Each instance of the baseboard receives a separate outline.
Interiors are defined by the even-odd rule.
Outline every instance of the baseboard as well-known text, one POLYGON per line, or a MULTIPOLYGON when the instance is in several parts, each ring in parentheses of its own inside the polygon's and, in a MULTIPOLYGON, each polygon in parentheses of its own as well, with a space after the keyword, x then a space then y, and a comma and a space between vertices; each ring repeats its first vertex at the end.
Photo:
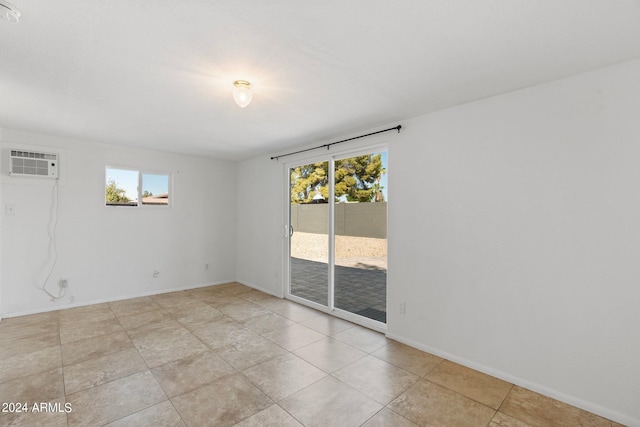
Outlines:
POLYGON ((284 298, 283 294, 279 294, 271 290, 255 284, 246 281, 240 280, 236 280, 236 282, 252 288, 270 295, 280 298, 284 298))
POLYGON ((466 359, 414 341, 398 335, 387 333, 386 337, 434 355, 470 368, 519 386, 584 410, 616 422, 629 426, 640 426, 640 420, 611 410, 596 404, 563 393, 534 382, 529 381, 466 359))
POLYGON ((171 288, 159 290, 144 292, 128 295, 109 298, 105 298, 86 301, 75 303, 67 304, 63 306, 59 306, 9 313, 1 313, 0 318, 8 318, 54 311, 97 304, 124 300, 129 299, 162 294, 167 293, 219 285, 228 283, 237 282, 232 279, 188 286, 171 288))

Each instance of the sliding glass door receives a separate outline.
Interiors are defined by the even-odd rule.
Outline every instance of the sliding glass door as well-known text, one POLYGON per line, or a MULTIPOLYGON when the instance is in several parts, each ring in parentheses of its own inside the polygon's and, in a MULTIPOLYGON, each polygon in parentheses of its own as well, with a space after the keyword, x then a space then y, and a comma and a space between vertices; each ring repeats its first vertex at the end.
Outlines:
POLYGON ((375 321, 386 323, 387 241, 386 152, 336 159, 334 163, 335 201, 333 205, 334 235, 334 278, 333 283, 334 307, 375 321))
POLYGON ((346 157, 333 157, 325 160, 288 167, 289 195, 289 287, 287 296, 300 302, 325 309, 339 316, 382 328, 386 322, 387 233, 386 221, 387 213, 387 154, 383 150, 346 157))
POLYGON ((327 307, 328 303, 329 263, 329 192, 328 161, 300 165, 289 169, 290 196, 289 211, 289 224, 290 236, 289 240, 290 288, 290 295, 327 307))

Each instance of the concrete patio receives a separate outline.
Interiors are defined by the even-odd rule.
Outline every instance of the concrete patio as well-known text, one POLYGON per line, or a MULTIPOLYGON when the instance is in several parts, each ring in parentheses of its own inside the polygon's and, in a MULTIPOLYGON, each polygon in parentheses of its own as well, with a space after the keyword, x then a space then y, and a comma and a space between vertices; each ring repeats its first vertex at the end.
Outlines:
MULTIPOLYGON (((372 259, 363 259, 350 262, 345 265, 335 265, 335 307, 353 313, 375 320, 386 323, 386 269, 372 259)), ((292 257, 291 262, 291 294, 326 306, 328 298, 328 267, 327 263, 292 257)))

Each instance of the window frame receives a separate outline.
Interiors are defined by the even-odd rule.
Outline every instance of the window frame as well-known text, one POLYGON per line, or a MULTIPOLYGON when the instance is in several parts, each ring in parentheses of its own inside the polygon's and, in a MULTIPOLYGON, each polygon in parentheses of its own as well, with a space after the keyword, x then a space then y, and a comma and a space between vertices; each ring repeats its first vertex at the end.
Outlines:
POLYGON ((152 208, 150 209, 173 207, 173 173, 164 171, 131 167, 127 166, 119 166, 105 165, 104 190, 104 206, 109 208, 111 207, 142 208, 152 208), (106 196, 107 180, 109 176, 109 170, 119 170, 137 173, 137 188, 136 186, 137 202, 135 205, 123 204, 111 204, 107 203, 106 196), (168 195, 167 199, 167 203, 143 203, 143 177, 146 175, 152 175, 167 176, 167 191, 168 195))

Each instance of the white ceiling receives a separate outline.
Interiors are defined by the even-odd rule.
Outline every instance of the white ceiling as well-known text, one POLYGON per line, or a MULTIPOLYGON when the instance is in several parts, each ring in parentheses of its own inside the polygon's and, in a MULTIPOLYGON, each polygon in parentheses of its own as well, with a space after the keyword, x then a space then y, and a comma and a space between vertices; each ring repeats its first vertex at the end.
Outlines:
POLYGON ((275 154, 287 148, 317 140, 335 138, 345 134, 640 57, 640 0, 326 0, 314 2, 295 0, 11 0, 24 14, 18 25, 0 19, 0 126, 101 142, 238 160, 260 154, 275 154), (251 81, 254 91, 253 102, 243 110, 232 99, 232 82, 238 78, 251 81))

